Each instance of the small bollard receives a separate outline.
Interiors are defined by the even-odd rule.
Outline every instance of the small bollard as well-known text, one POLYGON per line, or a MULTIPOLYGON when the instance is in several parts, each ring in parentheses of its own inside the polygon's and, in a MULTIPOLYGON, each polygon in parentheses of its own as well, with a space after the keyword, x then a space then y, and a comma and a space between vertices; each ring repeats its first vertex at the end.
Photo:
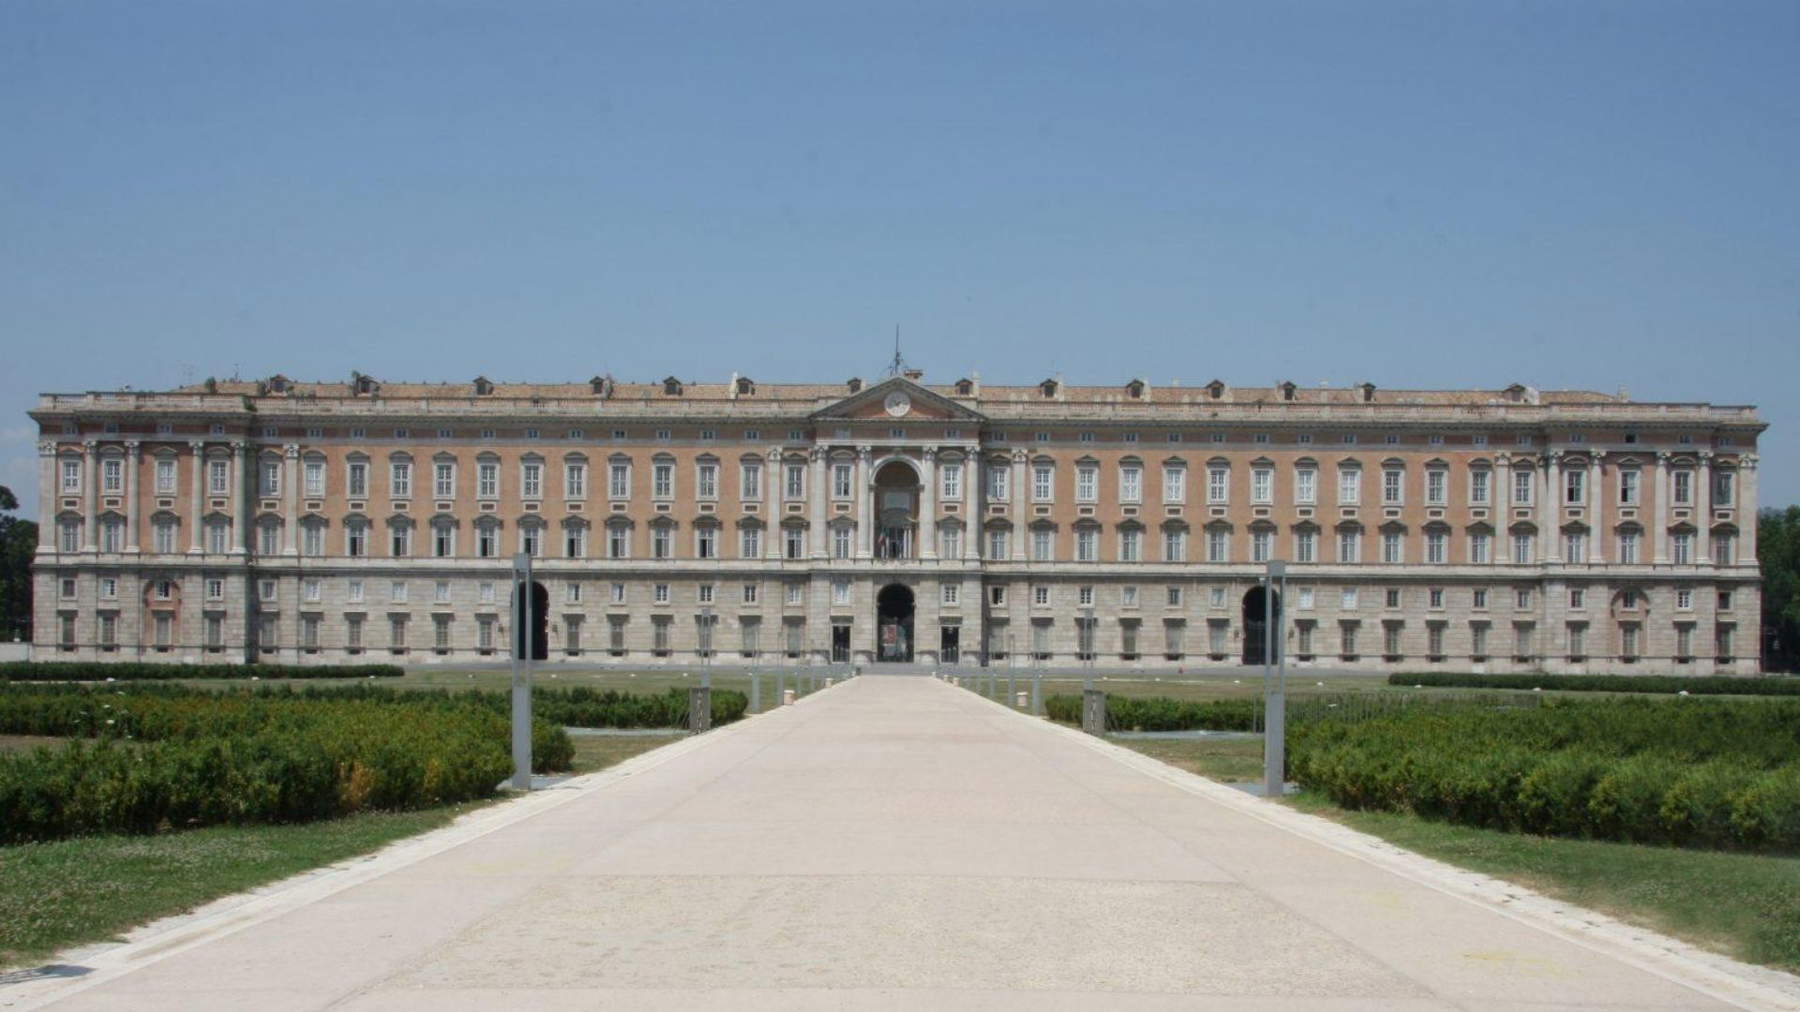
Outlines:
POLYGON ((1091 734, 1104 734, 1106 727, 1106 695, 1101 689, 1088 689, 1083 692, 1082 729, 1091 734))
POLYGON ((795 703, 796 694, 794 689, 784 689, 782 696, 782 705, 791 705, 795 703))
POLYGON ((1029 705, 1028 693, 1019 690, 1015 695, 1015 704, 1017 709, 1026 709, 1029 705))
POLYGON ((711 729, 712 723, 711 689, 706 687, 689 688, 689 731, 694 732, 703 732, 711 729))

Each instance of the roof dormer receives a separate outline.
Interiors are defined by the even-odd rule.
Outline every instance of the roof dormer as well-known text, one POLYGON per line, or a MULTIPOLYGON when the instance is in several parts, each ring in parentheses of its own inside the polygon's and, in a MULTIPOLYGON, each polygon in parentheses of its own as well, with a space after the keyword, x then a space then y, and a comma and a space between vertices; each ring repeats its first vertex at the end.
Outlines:
POLYGON ((490 396, 494 391, 495 385, 488 379, 484 376, 479 376, 472 381, 473 391, 476 396, 490 396))
POLYGON ((682 396, 684 389, 682 382, 677 378, 673 376, 668 376, 662 382, 664 396, 682 396))
POLYGON ((1226 389, 1226 385, 1222 380, 1214 379, 1205 386, 1210 399, 1217 400, 1222 399, 1224 393, 1226 389))
POLYGON ((1126 384, 1125 391, 1128 397, 1132 399, 1143 399, 1148 389, 1147 384, 1140 378, 1134 378, 1126 384))
POLYGON ((1283 401, 1292 401, 1296 400, 1297 386, 1292 380, 1280 383, 1278 389, 1280 390, 1283 401))
POLYGON ((864 383, 860 377, 853 377, 846 381, 846 386, 849 393, 854 394, 859 392, 863 389, 864 383))

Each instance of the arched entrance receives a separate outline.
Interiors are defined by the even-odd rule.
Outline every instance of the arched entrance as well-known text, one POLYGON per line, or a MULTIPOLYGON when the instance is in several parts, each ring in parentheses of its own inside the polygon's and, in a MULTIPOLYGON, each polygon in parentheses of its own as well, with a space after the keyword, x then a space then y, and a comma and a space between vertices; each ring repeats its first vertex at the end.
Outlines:
POLYGON ((922 490, 918 473, 909 462, 893 460, 877 469, 874 479, 874 491, 877 517, 872 548, 876 558, 915 558, 918 553, 917 537, 919 498, 922 490))
MULTIPOLYGON (((549 597, 547 590, 541 582, 533 581, 531 587, 530 657, 534 660, 546 660, 548 655, 547 633, 548 629, 549 597)), ((520 654, 524 630, 517 620, 518 610, 515 591, 512 602, 514 621, 513 648, 515 655, 520 654)))
POLYGON ((909 662, 913 659, 914 595, 911 589, 895 583, 882 589, 877 597, 877 660, 884 662, 909 662))
MULTIPOLYGON (((1280 629, 1281 601, 1279 592, 1271 592, 1259 586, 1248 591, 1243 599, 1243 620, 1244 638, 1242 652, 1242 663, 1246 665, 1260 665, 1265 663, 1265 641, 1266 633, 1265 610, 1265 594, 1273 593, 1273 616, 1278 630, 1280 629)), ((1281 646, 1278 635, 1275 645, 1275 654, 1266 660, 1271 663, 1279 658, 1281 646)))

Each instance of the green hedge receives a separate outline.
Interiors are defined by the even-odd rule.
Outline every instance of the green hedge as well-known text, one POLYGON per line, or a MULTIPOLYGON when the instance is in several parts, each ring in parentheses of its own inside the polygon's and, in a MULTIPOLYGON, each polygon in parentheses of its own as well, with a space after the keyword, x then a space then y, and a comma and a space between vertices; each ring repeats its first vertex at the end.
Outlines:
POLYGON ((1388 676, 1389 685, 1412 686, 1559 690, 1673 694, 1685 692, 1691 695, 1743 695, 1800 696, 1800 676, 1710 676, 1494 674, 1429 672, 1425 673, 1396 673, 1388 676))
POLYGON ((79 662, 0 662, 0 681, 28 682, 57 681, 99 682, 186 679, 287 679, 401 677, 404 673, 400 666, 381 664, 330 666, 293 666, 258 664, 176 664, 131 662, 107 663, 79 662))
POLYGON ((1611 840, 1781 851, 1800 849, 1800 701, 1547 700, 1543 706, 1519 708, 1464 704, 1417 705, 1355 720, 1316 716, 1289 727, 1289 775, 1345 807, 1403 811, 1487 828, 1611 840))
MULTIPOLYGON (((688 689, 676 687, 659 694, 638 694, 581 687, 561 688, 533 686, 533 717, 561 726, 603 728, 687 727, 688 721, 688 689)), ((353 684, 324 686, 261 686, 254 692, 261 697, 324 700, 356 699, 408 703, 462 701, 510 714, 510 691, 437 689, 409 690, 380 685, 353 684)), ((716 688, 712 692, 713 725, 718 726, 741 719, 749 707, 746 693, 716 688)), ((183 687, 180 691, 205 692, 183 687)))
MULTIPOLYGON (((1177 700, 1165 697, 1141 698, 1108 694, 1106 698, 1107 729, 1121 731, 1156 731, 1211 730, 1248 731, 1258 729, 1257 700, 1235 699, 1204 701, 1177 700)), ((1052 720, 1078 724, 1081 719, 1082 700, 1079 695, 1050 695, 1045 700, 1046 713, 1052 720)))
MULTIPOLYGON (((241 693, 214 695, 189 690, 136 692, 63 686, 0 686, 0 732, 87 738, 62 748, 0 755, 0 844, 97 832, 149 832, 213 824, 305 821, 366 810, 420 807, 490 795, 511 770, 509 724, 503 715, 465 700, 322 700, 241 693)), ((574 749, 565 731, 550 722, 534 721, 534 767, 541 771, 568 769, 574 749)))

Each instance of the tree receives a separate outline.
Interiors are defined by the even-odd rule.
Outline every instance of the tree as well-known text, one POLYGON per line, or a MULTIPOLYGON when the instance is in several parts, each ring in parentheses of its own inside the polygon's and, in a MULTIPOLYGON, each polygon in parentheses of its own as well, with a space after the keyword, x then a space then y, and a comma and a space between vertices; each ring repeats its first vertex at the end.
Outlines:
POLYGON ((1764 509, 1758 517, 1757 550, 1763 581, 1762 601, 1763 661, 1766 671, 1800 671, 1800 506, 1789 506, 1785 510, 1764 509))
MULTIPOLYGON (((38 528, 35 522, 16 516, 0 515, 0 640, 29 639, 32 619, 32 585, 30 569, 38 541, 38 528)), ((9 488, 0 485, 0 512, 9 514, 19 509, 19 501, 9 488)))

